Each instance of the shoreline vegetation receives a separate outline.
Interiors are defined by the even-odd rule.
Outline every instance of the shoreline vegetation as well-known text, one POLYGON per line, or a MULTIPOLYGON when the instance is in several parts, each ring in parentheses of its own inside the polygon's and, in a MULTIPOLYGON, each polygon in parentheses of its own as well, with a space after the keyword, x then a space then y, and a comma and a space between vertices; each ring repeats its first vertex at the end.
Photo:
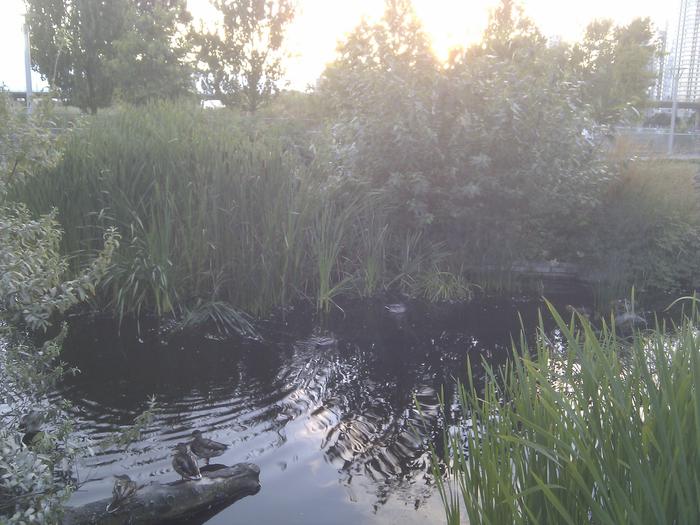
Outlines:
POLYGON ((111 312, 119 319, 147 314, 193 321, 211 318, 228 331, 246 334, 253 319, 300 300, 314 305, 321 314, 335 307, 338 297, 368 297, 391 294, 434 301, 462 301, 483 293, 543 292, 540 278, 521 278, 511 270, 551 257, 549 265, 572 262, 586 270, 584 276, 602 313, 635 286, 638 295, 666 295, 693 289, 700 269, 696 254, 700 249, 700 213, 693 185, 694 163, 632 160, 619 166, 617 177, 606 176, 606 189, 575 225, 567 207, 538 228, 540 218, 526 215, 512 231, 483 206, 462 209, 463 219, 438 218, 426 223, 405 217, 406 209, 392 204, 394 193, 339 174, 338 160, 327 138, 318 136, 318 127, 299 128, 280 118, 245 115, 228 110, 205 110, 187 102, 164 102, 137 108, 117 108, 96 116, 69 133, 59 162, 14 189, 11 198, 25 203, 34 214, 53 213, 63 233, 60 246, 72 272, 81 271, 101 248, 106 231, 116 231, 121 242, 90 303, 94 309, 111 312), (557 252, 533 250, 563 229, 572 230, 557 252), (513 253, 512 244, 530 244, 529 251, 513 253))
POLYGON ((699 518, 697 505, 700 429, 700 343, 697 299, 692 297, 681 322, 670 326, 663 323, 623 339, 611 328, 595 329, 586 318, 575 314, 567 322, 550 306, 549 311, 557 321, 559 338, 553 341, 542 329, 534 345, 523 337, 513 345, 513 357, 504 368, 494 368, 484 362, 484 376, 476 379, 469 370, 467 383, 460 385, 453 399, 444 399, 444 406, 456 407, 456 414, 447 414, 442 455, 433 450, 433 467, 449 524, 458 524, 465 514, 470 523, 693 523, 699 518))
MULTIPOLYGON (((89 265, 109 231, 119 236, 120 245, 90 299, 90 306, 122 318, 148 315, 186 320, 210 319, 232 331, 247 332, 253 319, 302 299, 327 314, 341 297, 371 297, 389 292, 430 301, 465 301, 478 294, 531 288, 542 294, 538 279, 523 279, 512 269, 542 262, 583 267, 601 312, 635 288, 638 296, 692 292, 700 276, 700 209, 693 185, 694 163, 635 159, 610 140, 616 124, 634 120, 654 79, 646 65, 658 54, 650 20, 640 18, 622 27, 605 20, 591 23, 580 43, 549 42, 515 1, 503 0, 492 12, 481 43, 455 50, 444 64, 437 59, 409 0, 388 0, 383 18, 373 23, 364 20, 338 46, 336 56, 309 92, 280 91, 281 43, 295 10, 287 0, 270 3, 258 14, 234 2, 218 2, 217 9, 252 22, 223 36, 195 31, 183 2, 158 10, 122 1, 99 8, 115 18, 113 40, 94 44, 110 59, 104 64, 74 64, 101 81, 99 93, 87 92, 71 74, 71 60, 51 38, 53 23, 68 12, 29 2, 37 40, 37 67, 55 80, 56 95, 92 113, 81 118, 52 116, 69 123, 52 162, 13 186, 9 199, 25 203, 33 214, 51 214, 61 232, 60 249, 74 275, 89 265), (119 53, 150 40, 163 41, 161 52, 172 59, 158 77, 139 67, 132 70, 142 83, 113 73, 133 64, 119 53), (254 63, 244 42, 268 26, 272 32, 260 71, 245 69, 254 63), (225 107, 204 110, 187 78, 208 98, 217 97, 225 107), (158 94, 158 82, 171 81, 158 94)), ((92 29, 76 17, 76 34, 92 29)))

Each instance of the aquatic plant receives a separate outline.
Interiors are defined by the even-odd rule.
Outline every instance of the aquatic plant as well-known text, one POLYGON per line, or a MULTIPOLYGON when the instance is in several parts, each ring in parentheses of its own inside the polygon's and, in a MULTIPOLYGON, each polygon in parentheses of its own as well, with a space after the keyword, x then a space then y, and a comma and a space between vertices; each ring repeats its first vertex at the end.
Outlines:
POLYGON ((606 327, 597 333, 585 318, 574 318, 568 323, 551 309, 558 326, 558 338, 553 340, 542 333, 533 348, 522 337, 510 363, 500 370, 484 365, 484 377, 478 377, 470 366, 468 383, 459 385, 455 399, 444 400, 448 406, 456 401, 460 418, 444 433, 444 456, 434 455, 434 468, 448 523, 459 523, 464 510, 471 523, 696 523, 700 516, 697 501, 700 485, 697 474, 700 464, 700 338, 696 326, 700 320, 696 310, 675 328, 662 325, 646 333, 637 333, 632 342, 622 340, 606 327))

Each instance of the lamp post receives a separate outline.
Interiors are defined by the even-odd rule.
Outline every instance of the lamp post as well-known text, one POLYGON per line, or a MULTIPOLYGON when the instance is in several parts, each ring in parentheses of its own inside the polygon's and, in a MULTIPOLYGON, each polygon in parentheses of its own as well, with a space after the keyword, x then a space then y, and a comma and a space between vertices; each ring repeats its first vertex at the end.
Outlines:
POLYGON ((32 98, 33 90, 32 86, 31 69, 30 35, 30 29, 26 13, 25 15, 24 31, 25 49, 25 72, 26 94, 26 99, 27 111, 31 113, 32 107, 32 98))
POLYGON ((681 72, 684 68, 678 67, 674 73, 674 80, 672 88, 672 110, 670 131, 668 141, 668 147, 667 156, 673 156, 674 141, 676 122, 676 117, 678 102, 678 92, 677 94, 679 80, 681 72))

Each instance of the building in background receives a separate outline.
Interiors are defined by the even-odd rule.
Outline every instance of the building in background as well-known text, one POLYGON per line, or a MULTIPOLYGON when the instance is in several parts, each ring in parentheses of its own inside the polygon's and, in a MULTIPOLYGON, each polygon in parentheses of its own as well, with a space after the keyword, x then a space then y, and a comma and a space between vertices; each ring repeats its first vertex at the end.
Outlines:
POLYGON ((659 36, 664 45, 665 52, 660 57, 657 66, 657 80, 653 94, 657 100, 671 100, 673 96, 674 82, 674 76, 677 80, 677 96, 679 102, 695 102, 700 101, 700 0, 680 0, 679 5, 678 16, 671 26, 671 31, 665 31, 659 36))

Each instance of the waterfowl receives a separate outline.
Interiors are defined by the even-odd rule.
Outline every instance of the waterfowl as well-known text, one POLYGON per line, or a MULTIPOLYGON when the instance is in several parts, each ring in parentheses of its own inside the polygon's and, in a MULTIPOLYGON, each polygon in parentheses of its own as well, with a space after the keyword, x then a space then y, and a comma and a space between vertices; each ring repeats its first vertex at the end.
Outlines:
POLYGON ((405 304, 401 303, 397 303, 395 304, 391 304, 385 305, 385 308, 390 314, 395 315, 402 315, 406 313, 407 312, 407 308, 405 304))
POLYGON ((196 457, 205 459, 205 464, 209 465, 209 459, 213 457, 217 457, 223 454, 228 449, 228 445, 211 440, 203 437, 201 431, 195 429, 192 433, 193 440, 190 444, 190 448, 196 457))
POLYGON ((627 334, 631 334, 633 331, 647 327, 647 321, 635 312, 634 305, 627 299, 614 302, 614 310, 615 314, 614 321, 615 328, 622 333, 627 334))
POLYGON ((113 487, 112 496, 112 501, 107 506, 106 511, 111 513, 117 510, 122 504, 125 501, 134 494, 135 494, 139 487, 135 482, 131 480, 129 476, 124 474, 125 475, 115 475, 116 480, 113 487))
POLYGON ((574 306, 568 303, 565 307, 566 311, 572 314, 577 314, 579 317, 584 319, 589 322, 592 320, 593 316, 591 309, 585 306, 578 305, 574 306))
POLYGON ((29 413, 25 414, 20 420, 18 429, 23 432, 22 443, 29 448, 33 447, 43 439, 44 433, 41 428, 43 423, 44 417, 43 413, 33 409, 29 413))
POLYGON ((198 480, 202 477, 196 460, 188 448, 188 443, 180 443, 176 445, 174 455, 173 453, 172 465, 175 471, 180 474, 183 480, 198 480))

